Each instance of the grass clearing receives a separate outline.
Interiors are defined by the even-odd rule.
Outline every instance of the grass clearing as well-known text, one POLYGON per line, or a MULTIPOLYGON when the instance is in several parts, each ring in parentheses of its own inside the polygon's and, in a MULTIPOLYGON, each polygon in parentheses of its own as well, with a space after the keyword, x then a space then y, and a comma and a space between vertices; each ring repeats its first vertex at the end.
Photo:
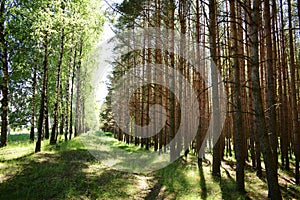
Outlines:
MULTIPOLYGON (((267 193, 267 185, 264 179, 257 178, 254 171, 246 166, 246 186, 247 194, 241 195, 235 188, 235 174, 233 160, 229 159, 223 162, 221 170, 222 174, 221 179, 211 176, 211 158, 209 154, 203 164, 203 168, 198 168, 195 156, 189 154, 187 161, 183 156, 175 162, 159 170, 147 174, 139 173, 131 173, 121 172, 105 166, 91 154, 81 140, 82 136, 67 142, 60 142, 56 145, 52 146, 48 145, 48 141, 44 141, 42 147, 42 152, 34 154, 34 144, 27 141, 28 136, 20 135, 15 136, 10 136, 11 141, 7 147, 0 149, 0 199, 150 199, 252 199, 266 199, 267 193)), ((293 184, 291 173, 280 170, 280 181, 282 188, 282 192, 285 199, 300 199, 300 188, 293 184)), ((139 152, 144 150, 138 147, 121 143, 109 136, 112 135, 104 135, 107 137, 105 142, 115 148, 119 148, 131 152, 139 152)))

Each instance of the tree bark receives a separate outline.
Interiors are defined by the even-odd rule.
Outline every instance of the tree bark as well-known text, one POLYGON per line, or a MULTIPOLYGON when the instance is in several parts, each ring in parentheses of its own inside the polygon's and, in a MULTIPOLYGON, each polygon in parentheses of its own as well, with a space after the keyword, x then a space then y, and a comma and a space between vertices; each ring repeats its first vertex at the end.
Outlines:
MULTIPOLYGON (((169 141, 173 141, 171 140, 175 137, 176 131, 176 125, 175 106, 176 106, 174 93, 170 91, 169 93, 169 97, 170 119, 170 128, 169 141)), ((172 32, 175 28, 175 24, 174 20, 175 16, 175 10, 176 6, 174 0, 169 0, 168 4, 169 8, 168 7, 169 11, 168 15, 169 19, 169 27, 168 27, 172 32)), ((173 51, 174 53, 174 33, 170 33, 170 45, 172 53, 171 51, 170 54, 170 64, 171 68, 175 69, 175 57, 173 51)), ((174 144, 170 146, 170 160, 173 161, 174 161, 176 156, 175 149, 175 144, 174 144)), ((170 80, 171 87, 175 88, 175 75, 173 75, 171 81, 170 80)))
POLYGON ((236 158, 237 162, 236 171, 236 185, 239 192, 243 193, 245 192, 244 173, 245 158, 244 155, 244 134, 242 130, 242 124, 243 126, 242 118, 241 91, 240 82, 241 84, 240 75, 241 77, 238 55, 238 42, 237 27, 235 9, 235 0, 230 0, 230 9, 231 31, 232 35, 231 37, 232 43, 231 41, 232 46, 230 47, 231 51, 231 55, 233 58, 233 65, 232 65, 234 77, 234 86, 233 90, 234 106, 235 110, 234 111, 234 124, 235 144, 236 148, 235 149, 236 158))
POLYGON ((275 85, 274 87, 275 82, 273 60, 272 52, 273 54, 272 43, 271 26, 270 5, 269 0, 264 0, 264 22, 265 32, 264 30, 265 38, 265 44, 267 52, 266 55, 266 67, 268 76, 267 77, 267 96, 268 114, 269 134, 272 151, 275 163, 277 169, 278 161, 277 148, 278 144, 276 117, 276 109, 275 105, 276 103, 275 94, 276 96, 275 89, 275 85))
MULTIPOLYGON (((217 24, 216 21, 216 17, 217 19, 216 12, 216 8, 217 4, 215 0, 209 0, 209 28, 210 38, 209 36, 210 44, 210 52, 213 63, 211 68, 212 84, 213 84, 212 89, 212 96, 213 100, 212 105, 212 119, 214 122, 213 131, 213 135, 217 135, 221 130, 220 129, 220 112, 219 97, 218 74, 217 69, 218 71, 217 64, 217 60, 216 29, 217 24)), ((220 139, 213 136, 213 140, 217 140, 218 141, 214 141, 213 154, 213 159, 212 174, 217 176, 221 176, 220 169, 221 164, 220 139)))
POLYGON ((35 93, 37 81, 37 62, 36 60, 34 64, 33 68, 34 66, 33 72, 32 89, 32 109, 31 122, 30 139, 33 143, 34 139, 35 134, 34 136, 35 122, 35 108, 36 104, 35 93))
POLYGON ((284 29, 284 19, 283 8, 283 4, 282 0, 280 0, 280 13, 281 19, 280 17, 281 23, 281 29, 280 31, 281 35, 281 39, 282 65, 282 76, 283 94, 283 115, 284 121, 281 123, 285 126, 283 126, 283 132, 281 132, 281 136, 282 142, 281 144, 282 148, 281 156, 283 157, 285 162, 284 165, 285 170, 289 170, 289 158, 288 151, 289 141, 289 137, 290 131, 289 133, 288 116, 289 112, 288 107, 288 100, 287 95, 288 97, 287 80, 287 70, 286 49, 285 41, 284 36, 285 38, 284 29))
POLYGON ((259 65, 258 42, 258 27, 259 5, 259 0, 254 0, 253 3, 251 26, 251 43, 250 41, 251 49, 251 59, 252 63, 250 67, 251 67, 252 71, 252 82, 253 88, 252 86, 254 100, 255 114, 255 118, 260 138, 261 146, 266 169, 268 186, 269 190, 269 195, 271 199, 282 199, 281 192, 279 187, 276 167, 269 141, 267 129, 265 119, 264 108, 263 110, 261 91, 259 75, 259 65))
POLYGON ((9 89, 9 82, 8 61, 8 53, 6 37, 5 24, 6 19, 5 8, 6 1, 2 0, 1 2, 0 13, 0 33, 1 51, 2 57, 1 55, 2 68, 3 78, 3 82, 1 86, 2 94, 2 98, 1 102, 2 106, 2 114, 1 118, 2 122, 1 127, 1 142, 0 146, 2 147, 7 145, 8 122, 8 113, 9 107, 8 109, 9 95, 8 97, 9 89))
POLYGON ((70 114, 69 131, 69 140, 71 140, 73 132, 73 108, 72 110, 73 102, 74 86, 75 75, 76 67, 77 51, 75 47, 75 49, 73 63, 72 71, 71 86, 70 103, 70 114))
POLYGON ((46 93, 47 87, 47 83, 48 65, 48 33, 46 30, 44 38, 44 51, 43 70, 43 86, 41 95, 41 99, 39 115, 38 128, 38 135, 36 145, 35 152, 40 152, 41 150, 41 146, 42 134, 44 117, 44 113, 45 99, 47 98, 46 93))
MULTIPOLYGON (((47 139, 48 140, 50 136, 49 127, 49 110, 48 95, 47 96, 48 90, 48 84, 46 85, 45 94, 45 98, 44 102, 45 100, 44 108, 45 106, 44 111, 44 135, 45 139, 47 139)), ((48 82, 48 74, 46 78, 47 80, 48 82)))
POLYGON ((64 32, 64 28, 61 29, 60 47, 60 51, 59 58, 57 66, 56 85, 56 95, 54 107, 54 120, 53 124, 52 129, 50 140, 50 144, 56 144, 56 139, 58 123, 58 113, 60 98, 60 93, 61 75, 61 68, 63 59, 64 47, 64 36, 65 38, 64 32))
POLYGON ((288 0, 288 11, 289 31, 289 36, 290 56, 290 71, 291 75, 290 90, 290 94, 292 110, 293 122, 294 145, 295 151, 296 160, 295 177, 296 184, 300 184, 299 175, 299 170, 300 150, 300 140, 299 131, 298 114, 296 96, 296 88, 295 83, 296 85, 295 76, 296 76, 295 63, 294 58, 295 60, 294 51, 294 45, 293 32, 292 27, 293 29, 292 22, 292 11, 291 0, 288 0))
POLYGON ((79 135, 80 123, 80 116, 81 94, 81 68, 82 50, 82 40, 80 44, 79 60, 77 70, 77 83, 76 90, 77 94, 76 101, 75 121, 75 130, 74 135, 75 137, 79 135))
POLYGON ((65 128, 64 133, 65 141, 68 141, 69 125, 69 107, 70 91, 70 80, 72 65, 72 60, 73 52, 71 48, 70 51, 70 58, 68 68, 66 80, 65 99, 66 97, 65 114, 65 128))

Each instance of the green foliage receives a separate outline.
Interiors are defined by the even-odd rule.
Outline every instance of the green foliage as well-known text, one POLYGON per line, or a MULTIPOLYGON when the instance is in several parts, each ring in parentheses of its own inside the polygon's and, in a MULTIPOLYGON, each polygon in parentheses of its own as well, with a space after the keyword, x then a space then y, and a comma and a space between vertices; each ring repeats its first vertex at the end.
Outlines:
MULTIPOLYGON (((70 49, 78 49, 80 43, 83 43, 83 54, 81 58, 87 72, 86 79, 89 79, 89 74, 92 73, 93 62, 89 55, 91 51, 99 40, 102 30, 104 20, 99 0, 77 0, 73 1, 67 0, 14 1, 7 0, 6 3, 7 10, 5 14, 5 21, 6 37, 9 54, 9 67, 10 75, 9 80, 10 98, 9 107, 10 105, 9 120, 11 128, 18 127, 21 125, 30 125, 32 102, 32 89, 33 67, 36 66, 37 70, 36 107, 35 112, 39 111, 39 101, 41 90, 43 73, 42 69, 44 52, 43 45, 45 41, 45 35, 48 35, 49 45, 49 50, 48 61, 49 65, 48 80, 48 91, 49 113, 51 114, 54 106, 55 96, 56 69, 59 53, 59 47, 61 28, 65 29, 65 51, 63 59, 62 74, 62 80, 66 82, 66 78, 67 70, 69 65, 70 49)), ((92 98, 93 88, 86 90, 87 95, 86 100, 88 105, 95 104, 92 98)), ((87 80, 84 89, 91 86, 87 80)), ((2 76, 2 71, 0 71, 1 78, 2 76)), ((96 126, 95 124, 90 126, 96 126)))

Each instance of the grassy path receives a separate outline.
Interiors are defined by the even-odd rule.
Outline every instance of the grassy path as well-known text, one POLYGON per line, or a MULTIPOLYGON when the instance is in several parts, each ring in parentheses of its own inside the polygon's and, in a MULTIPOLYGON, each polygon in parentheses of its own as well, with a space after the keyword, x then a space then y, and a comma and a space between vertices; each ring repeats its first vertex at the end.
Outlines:
MULTIPOLYGON (((116 199, 208 199, 264 199, 267 195, 267 186, 264 180, 260 180, 255 176, 255 172, 250 169, 246 169, 246 190, 249 192, 244 196, 239 194, 235 189, 233 161, 227 160, 222 163, 222 179, 214 179, 210 174, 211 166, 208 160, 204 165, 202 169, 198 169, 196 162, 196 157, 190 155, 188 159, 180 158, 174 163, 166 167, 148 174, 121 172, 105 166, 90 153, 83 144, 80 137, 66 143, 62 142, 55 146, 49 146, 44 142, 42 152, 37 154, 33 154, 35 144, 27 142, 27 136, 10 136, 15 137, 15 141, 10 141, 10 146, 0 149, 0 199, 116 199)), ((286 199, 300 199, 300 188, 292 184, 292 179, 287 173, 281 172, 280 178, 283 194, 286 199)), ((132 146, 126 147, 121 143, 111 138, 104 138, 103 142, 111 146, 115 151, 115 148, 125 148, 129 151, 143 151, 140 149, 132 146)))

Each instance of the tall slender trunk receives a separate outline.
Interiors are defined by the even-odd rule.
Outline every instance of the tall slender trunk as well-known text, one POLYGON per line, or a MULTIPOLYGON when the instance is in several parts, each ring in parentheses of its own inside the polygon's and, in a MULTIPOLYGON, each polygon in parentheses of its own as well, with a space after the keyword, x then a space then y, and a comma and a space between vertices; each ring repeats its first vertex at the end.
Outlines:
POLYGON ((70 80, 72 65, 72 60, 73 52, 71 48, 70 51, 70 57, 68 69, 67 73, 66 82, 65 96, 66 100, 65 111, 65 128, 64 132, 65 140, 66 141, 68 140, 69 126, 69 107, 70 91, 70 80))
POLYGON ((32 89, 32 109, 31 122, 30 139, 32 141, 34 141, 34 138, 35 134, 34 136, 35 122, 35 108, 36 104, 35 93, 37 81, 37 62, 36 60, 34 64, 33 68, 34 66, 33 72, 32 89))
MULTIPOLYGON (((252 168, 254 169, 258 169, 258 164, 259 164, 256 159, 256 147, 255 145, 256 141, 255 136, 254 119, 253 115, 251 114, 254 109, 253 104, 253 97, 252 90, 249 88, 252 88, 252 81, 251 76, 252 76, 250 67, 247 67, 247 80, 248 78, 247 84, 248 90, 247 88, 248 100, 248 111, 249 113, 247 114, 248 118, 249 127, 248 127, 250 139, 250 151, 252 163, 252 168)), ((249 24, 246 27, 246 31, 248 35, 250 35, 250 31, 251 17, 248 13, 252 12, 251 11, 251 0, 247 0, 246 3, 247 8, 246 9, 246 20, 249 24)), ((250 57, 250 47, 249 43, 250 39, 249 37, 246 37, 246 48, 247 56, 250 57)), ((251 66, 251 62, 248 58, 247 62, 247 66, 251 66)))
MULTIPOLYGON (((146 121, 147 126, 150 122, 149 112, 152 94, 152 85, 148 84, 150 85, 145 86, 146 107, 145 113, 146 121)), ((146 69, 146 76, 145 78, 149 81, 151 81, 153 77, 152 76, 152 71, 151 66, 153 54, 152 56, 152 50, 151 48, 147 48, 146 53, 146 61, 145 65, 146 69)), ((153 25, 150 23, 152 23, 150 15, 151 10, 148 10, 146 20, 147 18, 147 27, 149 28, 153 25)), ((146 150, 149 150, 151 141, 151 137, 148 137, 147 133, 146 136, 145 140, 146 144, 146 150)), ((151 36, 148 35, 146 39, 148 43, 149 46, 151 41, 150 38, 151 36)), ((151 8, 151 1, 149 0, 147 2, 149 8, 151 8)))
POLYGON ((273 68, 274 68, 273 63, 273 59, 272 52, 273 54, 272 44, 271 25, 270 4, 269 0, 264 0, 264 25, 265 29, 264 33, 265 39, 265 44, 267 52, 266 55, 266 67, 268 76, 267 77, 267 95, 268 115, 268 119, 270 142, 275 163, 277 169, 278 161, 277 148, 278 144, 276 117, 276 110, 275 103, 276 105, 275 94, 275 76, 273 68))
POLYGON ((2 64, 3 82, 1 86, 2 94, 2 98, 1 102, 2 106, 2 114, 1 118, 2 122, 1 127, 1 144, 0 146, 2 147, 7 145, 8 122, 8 109, 9 111, 8 105, 9 99, 8 95, 9 91, 8 86, 9 88, 9 82, 8 61, 8 54, 6 37, 5 24, 6 19, 5 15, 5 5, 6 1, 2 0, 1 2, 0 13, 0 29, 1 55, 2 53, 1 60, 2 64))
MULTIPOLYGON (((186 63, 183 57, 186 57, 187 48, 186 47, 186 40, 187 24, 186 26, 187 15, 188 9, 187 11, 188 6, 188 2, 186 1, 179 1, 179 7, 178 5, 179 11, 180 31, 181 35, 180 40, 180 45, 179 50, 181 55, 186 55, 184 56, 179 56, 178 61, 178 70, 181 74, 181 75, 185 76, 185 69, 186 63)), ((185 113, 181 112, 181 110, 177 108, 177 123, 179 127, 181 125, 179 124, 184 124, 183 129, 184 130, 178 133, 182 135, 179 138, 177 146, 176 151, 177 156, 179 156, 181 151, 182 151, 183 145, 182 147, 183 143, 182 141, 184 138, 184 134, 188 134, 187 133, 184 129, 185 129, 185 124, 188 124, 184 121, 181 121, 181 119, 186 119, 185 113)), ((182 81, 179 77, 178 82, 178 86, 179 94, 177 98, 178 98, 179 104, 182 103, 182 96, 183 96, 186 89, 182 87, 182 81)))
MULTIPOLYGON (((175 57, 173 51, 174 53, 174 35, 173 31, 175 28, 175 23, 174 19, 175 15, 175 10, 176 6, 174 0, 169 0, 168 8, 169 10, 168 16, 169 18, 169 27, 167 27, 171 30, 170 37, 170 51, 171 49, 170 56, 170 67, 174 69, 175 69, 175 57)), ((171 140, 175 137, 176 131, 176 125, 175 106, 176 106, 174 93, 173 92, 169 92, 169 96, 170 120, 170 128, 169 141, 173 141, 171 140)), ((174 161, 176 156, 175 151, 175 144, 171 143, 173 144, 170 147, 170 161, 174 161)), ((173 75, 171 81, 170 80, 171 87, 175 88, 175 74, 171 74, 173 75)))
MULTIPOLYGON (((156 0, 155 7, 156 17, 155 15, 156 25, 159 29, 161 25, 161 16, 160 12, 161 6, 161 0, 156 0)), ((161 131, 156 135, 154 137, 154 149, 155 151, 163 149, 162 148, 162 131, 161 131)), ((162 105, 162 88, 156 85, 154 93, 155 97, 154 101, 159 104, 162 105)), ((162 54, 160 49, 158 48, 155 51, 155 63, 158 64, 162 64, 162 54)), ((155 69, 154 82, 156 82, 156 79, 161 80, 162 80, 162 73, 159 71, 155 69)), ((156 117, 160 123, 161 120, 161 117, 159 113, 156 113, 155 119, 156 117)), ((157 47, 160 47, 159 46, 160 38, 157 38, 155 41, 157 47)), ((157 35, 160 36, 160 32, 158 29, 157 35)))
POLYGON ((40 110, 39 112, 38 131, 38 135, 36 145, 35 152, 40 152, 41 150, 41 145, 42 135, 44 116, 44 112, 45 100, 47 97, 46 92, 47 86, 48 62, 48 33, 46 30, 44 38, 44 51, 43 70, 43 84, 41 96, 40 110))
MULTIPOLYGON (((220 131, 220 124, 219 126, 220 120, 219 90, 218 81, 218 74, 217 70, 218 70, 217 66, 213 66, 213 65, 217 65, 217 60, 216 29, 217 23, 216 21, 217 17, 216 8, 217 4, 215 0, 209 0, 209 29, 210 37, 209 35, 210 45, 210 52, 213 63, 211 68, 212 85, 212 96, 213 100, 212 105, 212 117, 214 122, 213 131, 213 135, 217 135, 220 131)), ((220 176, 221 155, 220 148, 221 148, 220 143, 220 139, 215 137, 213 137, 214 140, 218 140, 219 141, 214 141, 213 154, 213 167, 212 171, 213 175, 220 176)))
MULTIPOLYGON (((65 112, 66 108, 65 103, 63 99, 64 99, 63 86, 62 82, 61 81, 60 87, 60 109, 58 110, 60 110, 59 114, 60 112, 60 116, 59 119, 60 117, 59 133, 61 135, 63 135, 65 122, 65 112)), ((61 74, 61 79, 62 81, 62 72, 61 74)))
POLYGON ((266 169, 268 186, 269 190, 269 195, 271 199, 282 199, 281 194, 280 188, 279 188, 277 172, 275 163, 269 141, 267 128, 266 126, 265 117, 262 100, 260 83, 259 80, 259 65, 258 42, 258 28, 259 6, 259 0, 254 0, 253 3, 251 26, 251 43, 250 41, 251 49, 251 59, 252 63, 250 67, 251 67, 252 71, 252 82, 253 88, 252 86, 254 100, 255 114, 255 118, 260 138, 261 146, 266 169))
POLYGON ((288 151, 289 141, 289 137, 290 131, 289 133, 288 116, 289 112, 288 107, 288 100, 287 95, 288 97, 287 80, 287 70, 286 49, 285 41, 284 36, 285 38, 284 29, 284 21, 283 4, 282 0, 280 0, 280 11, 281 31, 280 29, 281 39, 282 65, 282 76, 283 94, 283 116, 284 120, 282 123, 284 128, 282 133, 281 134, 282 144, 281 142, 282 149, 281 156, 285 158, 285 162, 284 167, 287 170, 289 170, 289 160, 288 151))
POLYGON ((291 75, 290 86, 290 93, 292 110, 293 122, 294 145, 295 151, 296 161, 295 176, 295 180, 298 185, 300 183, 299 176, 299 171, 300 151, 300 140, 299 131, 298 114, 296 96, 296 88, 295 84, 296 84, 295 78, 296 74, 295 66, 294 45, 292 19, 292 11, 291 0, 288 0, 288 11, 289 31, 289 36, 290 56, 290 71, 291 75))
MULTIPOLYGON (((49 110, 48 95, 47 96, 48 90, 48 83, 46 86, 45 93, 44 108, 45 106, 44 111, 44 135, 45 139, 49 139, 50 135, 49 128, 49 110)), ((48 82, 48 77, 46 77, 46 78, 48 82)))
POLYGON ((244 173, 245 158, 244 155, 244 134, 242 128, 242 116, 241 93, 241 89, 240 82, 241 84, 240 75, 241 77, 238 55, 238 38, 236 18, 235 9, 235 0, 230 0, 230 10, 231 30, 232 34, 231 38, 232 42, 231 41, 232 46, 230 47, 231 51, 231 55, 233 58, 233 65, 232 65, 234 77, 233 97, 234 101, 234 125, 235 143, 236 149, 235 147, 235 152, 237 161, 236 172, 236 184, 237 188, 241 193, 245 192, 244 173))
POLYGON ((79 58, 77 70, 77 78, 76 95, 77 93, 76 102, 75 120, 75 130, 74 134, 75 137, 79 135, 80 127, 80 112, 81 92, 81 68, 82 50, 82 42, 81 40, 80 47, 79 58))
POLYGON ((73 61, 72 71, 71 86, 70 103, 70 114, 69 131, 69 140, 71 140, 73 132, 73 108, 72 110, 73 102, 74 86, 75 75, 76 67, 77 51, 75 47, 75 49, 73 61))
POLYGON ((54 107, 54 120, 53 124, 52 129, 50 140, 50 144, 56 144, 56 139, 58 123, 58 114, 60 99, 60 93, 61 75, 61 68, 63 59, 64 49, 64 36, 65 38, 64 28, 61 29, 60 46, 60 51, 59 58, 57 66, 56 85, 56 95, 54 107))
POLYGON ((82 103, 81 107, 82 111, 81 112, 81 126, 80 131, 81 133, 85 133, 86 131, 85 116, 85 101, 84 97, 82 97, 82 101, 81 105, 82 103))
MULTIPOLYGON (((201 70, 200 67, 204 68, 204 66, 198 66, 197 73, 194 69, 193 72, 193 78, 194 84, 193 84, 197 92, 199 107, 201 108, 200 110, 200 114, 199 121, 200 127, 197 131, 196 140, 196 151, 198 155, 198 167, 202 167, 202 161, 204 154, 203 150, 200 153, 201 146, 204 141, 204 134, 205 109, 205 99, 203 93, 201 96, 201 90, 203 89, 204 83, 202 79, 201 81, 201 76, 199 72, 201 70)), ((200 11, 200 4, 199 0, 197 0, 196 3, 196 30, 196 58, 200 60, 201 59, 200 44, 201 40, 200 39, 200 11)))

